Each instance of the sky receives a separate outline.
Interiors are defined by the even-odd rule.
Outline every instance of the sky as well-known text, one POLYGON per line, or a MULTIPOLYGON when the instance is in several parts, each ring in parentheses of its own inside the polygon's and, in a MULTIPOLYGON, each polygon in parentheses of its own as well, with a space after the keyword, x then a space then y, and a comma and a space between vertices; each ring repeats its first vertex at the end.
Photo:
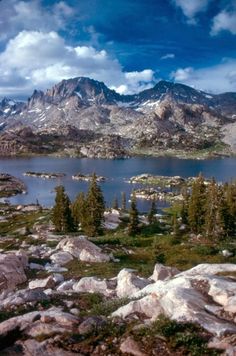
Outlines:
POLYGON ((123 94, 132 94, 151 87, 160 80, 166 80, 183 83, 198 89, 213 93, 236 91, 236 0, 64 0, 60 1, 48 0, 0 0, 0 97, 25 98, 31 95, 34 89, 46 90, 63 79, 84 76, 104 82, 107 86, 123 94))

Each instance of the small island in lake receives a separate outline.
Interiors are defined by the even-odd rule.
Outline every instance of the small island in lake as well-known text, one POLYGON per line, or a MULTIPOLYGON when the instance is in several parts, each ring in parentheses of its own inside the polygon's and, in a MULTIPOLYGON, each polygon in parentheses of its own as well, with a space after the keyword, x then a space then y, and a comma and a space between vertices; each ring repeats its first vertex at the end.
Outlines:
MULTIPOLYGON (((92 174, 84 175, 85 174, 77 173, 79 174, 72 175, 72 179, 74 180, 83 181, 89 182, 92 181, 93 176, 92 174)), ((106 180, 106 178, 102 176, 96 176, 97 183, 98 182, 105 182, 106 180)))
POLYGON ((8 197, 23 193, 25 193, 27 189, 26 188, 25 184, 19 179, 9 174, 4 173, 0 173, 0 197, 8 197))
MULTIPOLYGON (((146 173, 144 173, 139 175, 131 177, 128 181, 128 183, 134 184, 153 185, 161 187, 171 188, 172 187, 180 187, 184 185, 191 186, 196 179, 196 177, 190 177, 186 178, 179 176, 171 176, 153 175, 146 173)), ((209 179, 204 178, 204 183, 207 184, 209 183, 209 179)))
POLYGON ((47 179, 53 179, 65 177, 67 175, 64 173, 57 173, 41 172, 33 172, 29 171, 22 174, 25 176, 28 176, 33 177, 47 179))

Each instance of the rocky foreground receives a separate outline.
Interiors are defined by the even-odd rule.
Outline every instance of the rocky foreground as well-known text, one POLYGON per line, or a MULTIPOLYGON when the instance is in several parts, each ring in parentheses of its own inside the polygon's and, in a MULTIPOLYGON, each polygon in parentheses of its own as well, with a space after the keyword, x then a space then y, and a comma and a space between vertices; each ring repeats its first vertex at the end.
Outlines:
POLYGON ((231 263, 221 264, 201 264, 182 272, 175 268, 156 264, 152 275, 148 278, 139 277, 134 270, 125 268, 120 271, 116 277, 109 279, 78 275, 74 278, 67 278, 68 263, 84 263, 84 271, 90 263, 95 263, 99 270, 99 264, 117 262, 112 254, 100 248, 83 236, 57 236, 51 230, 43 231, 39 229, 34 235, 35 240, 43 237, 50 241, 54 241, 55 247, 51 247, 47 244, 37 245, 27 245, 27 242, 22 242, 20 251, 5 251, 0 254, 0 316, 2 321, 0 325, 0 355, 59 355, 63 356, 78 355, 134 355, 138 356, 151 355, 180 355, 185 353, 171 352, 166 344, 166 339, 157 335, 153 346, 148 348, 148 329, 152 335, 153 322, 166 317, 179 325, 190 323, 201 326, 201 332, 207 340, 209 351, 214 348, 233 356, 236 352, 236 282, 235 277, 236 265, 231 263), (104 309, 86 311, 85 295, 95 299, 99 294, 103 301, 103 307, 108 309, 105 314, 104 309), (145 330, 143 336, 141 330, 145 330))

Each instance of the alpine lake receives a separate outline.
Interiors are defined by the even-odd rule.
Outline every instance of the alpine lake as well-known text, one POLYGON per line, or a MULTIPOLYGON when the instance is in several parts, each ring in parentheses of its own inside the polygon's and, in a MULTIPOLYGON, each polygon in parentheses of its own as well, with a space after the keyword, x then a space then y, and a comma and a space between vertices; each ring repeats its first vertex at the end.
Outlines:
MULTIPOLYGON (((0 172, 8 173, 22 180, 27 185, 27 193, 16 195, 8 200, 14 204, 29 204, 39 202, 42 206, 49 207, 54 206, 55 192, 55 186, 62 184, 72 201, 80 191, 86 191, 88 187, 88 182, 73 180, 71 176, 79 173, 85 175, 95 173, 99 176, 106 177, 105 181, 100 183, 105 199, 107 206, 110 206, 115 197, 121 202, 121 192, 125 192, 128 198, 133 189, 141 187, 139 184, 130 184, 128 181, 131 177, 146 173, 154 175, 169 176, 180 176, 185 178, 196 176, 201 173, 207 178, 215 177, 216 181, 223 182, 232 180, 236 178, 236 158, 220 158, 200 160, 186 159, 181 159, 169 157, 137 157, 126 159, 107 160, 101 159, 75 158, 37 157, 27 157, 22 158, 0 158, 0 172), (43 179, 39 177, 25 176, 24 173, 29 171, 34 172, 63 173, 65 176, 55 179, 43 179)), ((138 208, 145 213, 150 207, 150 202, 138 198, 138 208)), ((158 203, 159 208, 163 207, 167 203, 162 202, 158 203)))

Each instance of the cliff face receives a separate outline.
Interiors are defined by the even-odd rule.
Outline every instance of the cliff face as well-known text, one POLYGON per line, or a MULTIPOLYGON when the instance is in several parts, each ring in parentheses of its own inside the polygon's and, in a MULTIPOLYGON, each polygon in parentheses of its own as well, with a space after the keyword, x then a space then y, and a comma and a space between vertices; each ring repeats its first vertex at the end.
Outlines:
POLYGON ((229 150, 236 151, 236 143, 231 133, 236 130, 236 93, 226 93, 218 95, 207 94, 184 85, 162 81, 152 88, 135 95, 121 95, 106 87, 105 84, 88 78, 73 78, 75 79, 64 80, 44 93, 36 90, 26 103, 20 103, 5 99, 0 103, 0 130, 1 134, 0 151, 1 155, 8 151, 14 154, 22 150, 33 151, 36 144, 36 151, 64 149, 72 144, 79 153, 83 143, 96 147, 97 137, 103 137, 109 146, 116 149, 119 137, 119 150, 126 152, 133 148, 165 148, 189 150, 209 148, 219 144, 229 145, 229 150), (31 142, 31 135, 21 140, 21 129, 28 126, 34 136, 35 143, 31 142), (18 135, 12 139, 13 129, 18 135), (71 129, 75 134, 70 136, 71 129), (46 137, 49 142, 44 142, 46 137))

